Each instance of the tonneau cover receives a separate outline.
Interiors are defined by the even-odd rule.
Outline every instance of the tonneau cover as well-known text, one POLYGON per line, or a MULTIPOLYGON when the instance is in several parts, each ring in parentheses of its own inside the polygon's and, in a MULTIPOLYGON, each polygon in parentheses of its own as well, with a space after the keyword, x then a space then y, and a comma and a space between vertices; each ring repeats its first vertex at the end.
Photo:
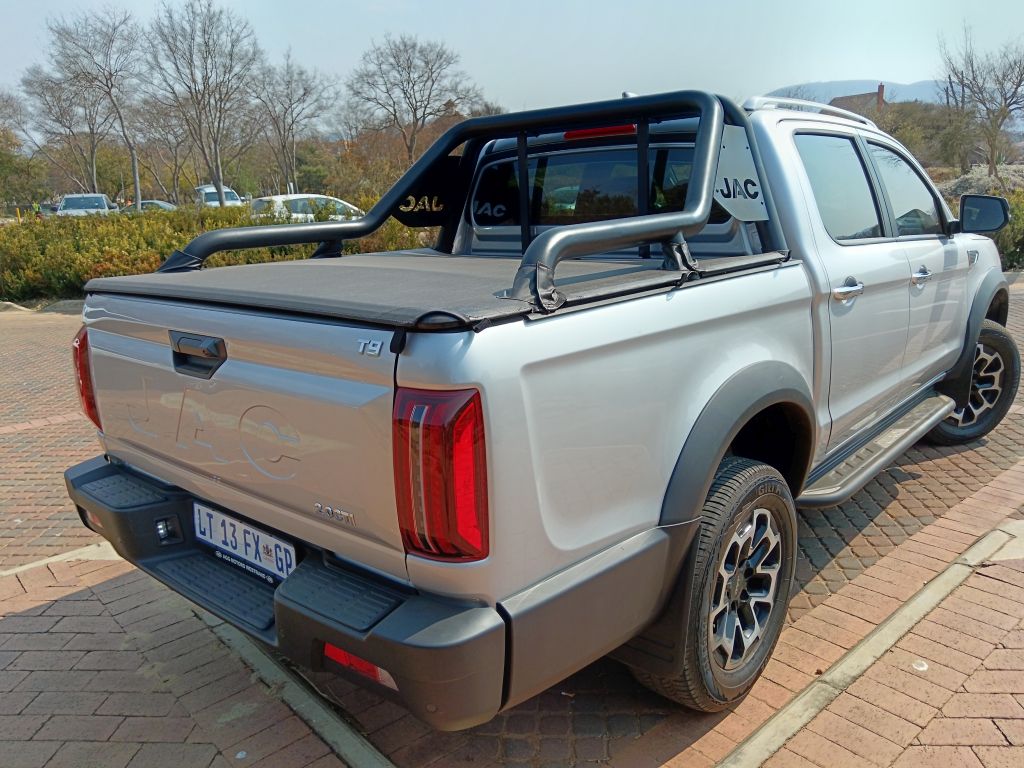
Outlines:
MULTIPOLYGON (((351 255, 334 258, 251 264, 177 273, 161 273, 93 279, 86 286, 87 293, 111 293, 183 300, 303 313, 391 327, 433 329, 465 327, 527 315, 535 310, 531 303, 500 297, 511 286, 520 259, 515 258, 449 255, 430 250, 351 255)), ((676 283, 679 274, 660 270, 661 259, 626 258, 614 260, 575 260, 559 265, 556 283, 570 302, 676 283)))

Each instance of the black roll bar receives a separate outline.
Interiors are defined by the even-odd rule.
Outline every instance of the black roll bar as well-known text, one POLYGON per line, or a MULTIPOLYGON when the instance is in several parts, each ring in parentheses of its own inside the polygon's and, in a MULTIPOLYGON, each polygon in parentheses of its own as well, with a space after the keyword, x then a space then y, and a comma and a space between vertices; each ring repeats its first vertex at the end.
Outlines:
MULTIPOLYGON (((651 120, 699 116, 691 178, 683 211, 564 226, 544 231, 528 244, 509 297, 534 303, 541 311, 553 311, 565 301, 554 287, 553 275, 556 264, 563 259, 654 242, 678 241, 703 229, 710 215, 725 116, 746 128, 758 172, 764 177, 746 114, 728 100, 702 91, 682 91, 468 119, 447 130, 362 218, 357 221, 239 227, 209 231, 194 238, 183 250, 173 252, 157 272, 180 272, 198 270, 209 256, 221 251, 311 243, 322 243, 316 255, 337 255, 340 241, 367 236, 383 225, 434 166, 463 144, 477 139, 476 146, 482 147, 485 139, 516 138, 522 146, 526 137, 561 131, 609 125, 616 121, 645 123, 651 120)), ((786 248, 777 219, 771 215, 768 224, 773 251, 786 248)), ((774 213, 767 184, 763 184, 770 213, 774 213)), ((529 211, 521 210, 521 218, 525 221, 529 211)))

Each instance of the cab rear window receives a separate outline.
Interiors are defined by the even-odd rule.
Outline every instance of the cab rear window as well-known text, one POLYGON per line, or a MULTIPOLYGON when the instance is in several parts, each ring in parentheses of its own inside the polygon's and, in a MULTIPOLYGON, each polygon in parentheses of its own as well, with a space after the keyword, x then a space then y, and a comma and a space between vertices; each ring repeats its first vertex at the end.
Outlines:
MULTIPOLYGON (((530 188, 530 223, 542 225, 563 225, 639 215, 636 148, 566 150, 556 154, 535 156, 528 159, 528 172, 530 188)), ((518 226, 520 222, 519 209, 518 162, 514 157, 487 165, 480 174, 471 206, 473 221, 478 227, 518 226)), ((652 147, 649 151, 649 200, 652 213, 683 210, 692 167, 693 147, 652 147)), ((720 208, 712 214, 712 221, 720 219, 723 212, 720 208)))

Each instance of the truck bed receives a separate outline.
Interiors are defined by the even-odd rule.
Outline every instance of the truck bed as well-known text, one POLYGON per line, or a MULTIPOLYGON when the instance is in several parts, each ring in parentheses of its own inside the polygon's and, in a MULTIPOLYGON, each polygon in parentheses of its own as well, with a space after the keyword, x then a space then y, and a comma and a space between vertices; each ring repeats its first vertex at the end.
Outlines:
MULTIPOLYGON (((535 309, 527 302, 501 297, 511 286, 520 258, 449 255, 430 250, 351 255, 347 257, 253 264, 179 273, 156 273, 123 277, 94 279, 85 286, 88 293, 113 293, 291 312, 396 328, 443 329, 472 327, 479 324, 505 321, 530 314, 535 309)), ((560 265, 556 281, 568 304, 676 284, 680 274, 661 270, 661 258, 573 259, 560 265)))

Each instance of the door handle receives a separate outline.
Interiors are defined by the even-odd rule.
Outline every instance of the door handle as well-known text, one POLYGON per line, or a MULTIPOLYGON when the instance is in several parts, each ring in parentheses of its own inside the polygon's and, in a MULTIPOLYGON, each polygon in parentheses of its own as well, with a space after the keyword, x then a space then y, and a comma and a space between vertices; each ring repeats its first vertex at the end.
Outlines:
POLYGON ((864 293, 864 284, 858 281, 855 278, 849 277, 844 285, 834 288, 832 292, 833 298, 841 302, 845 302, 864 293))
POLYGON ((171 330, 169 334, 171 345, 173 368, 179 373, 209 380, 224 361, 228 358, 224 339, 171 330))
POLYGON ((911 283, 916 286, 920 286, 926 283, 931 278, 932 274, 925 266, 921 266, 918 271, 912 274, 911 279, 911 283))

